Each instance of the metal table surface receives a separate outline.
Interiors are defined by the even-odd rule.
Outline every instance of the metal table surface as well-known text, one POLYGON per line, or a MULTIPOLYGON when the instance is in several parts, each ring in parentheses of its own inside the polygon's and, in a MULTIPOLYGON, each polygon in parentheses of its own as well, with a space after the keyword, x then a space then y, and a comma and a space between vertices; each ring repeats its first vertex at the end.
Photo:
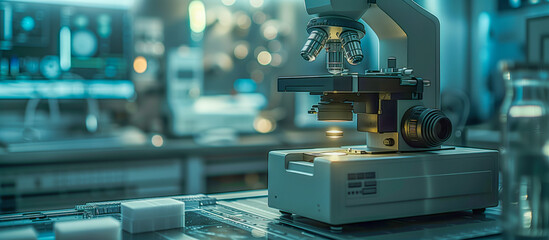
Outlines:
MULTIPOLYGON (((331 231, 329 225, 298 216, 289 217, 281 215, 278 210, 267 207, 267 190, 252 191, 205 195, 201 194, 197 195, 177 196, 169 197, 186 203, 186 224, 184 228, 136 234, 122 231, 122 239, 260 239, 411 239, 467 239, 471 238, 492 239, 501 239, 499 223, 500 208, 487 209, 485 213, 475 215, 471 212, 459 212, 381 221, 344 225, 340 231, 331 231)), ((0 232, 4 229, 25 226, 33 226, 39 234, 39 239, 54 239, 53 226, 54 222, 109 216, 120 219, 120 201, 90 203, 77 206, 73 209, 0 215, 0 232)))

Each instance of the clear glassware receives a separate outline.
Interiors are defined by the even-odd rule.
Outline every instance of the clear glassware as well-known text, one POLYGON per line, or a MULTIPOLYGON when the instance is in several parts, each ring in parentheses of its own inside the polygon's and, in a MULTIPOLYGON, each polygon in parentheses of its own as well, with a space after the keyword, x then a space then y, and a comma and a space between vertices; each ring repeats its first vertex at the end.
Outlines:
POLYGON ((543 68, 538 65, 518 64, 507 63, 502 65, 503 74, 506 85, 506 96, 502 108, 500 118, 502 125, 502 146, 500 150, 502 157, 502 171, 503 177, 502 188, 503 226, 506 239, 549 239, 549 68, 543 68))

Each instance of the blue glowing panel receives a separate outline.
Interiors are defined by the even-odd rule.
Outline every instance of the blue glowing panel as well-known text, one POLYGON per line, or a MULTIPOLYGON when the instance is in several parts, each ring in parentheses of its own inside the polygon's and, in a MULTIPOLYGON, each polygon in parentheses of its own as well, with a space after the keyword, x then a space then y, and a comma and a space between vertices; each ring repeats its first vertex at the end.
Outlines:
MULTIPOLYGON (((0 50, 0 89, 0 98, 129 98, 133 97, 133 84, 129 81, 131 72, 131 20, 128 8, 110 6, 104 1, 92 1, 60 0, 56 2, 36 0, 0 1, 0 50), (128 86, 132 87, 132 91, 128 91, 128 86)), ((109 1, 130 3, 134 0, 109 1)))
POLYGON ((23 18, 20 23, 21 24, 21 28, 26 31, 32 31, 34 29, 35 25, 35 20, 31 16, 27 16, 23 18))
POLYGON ((234 83, 234 89, 239 93, 252 93, 256 91, 257 87, 257 85, 253 79, 237 79, 234 83))
POLYGON ((513 8, 519 8, 521 5, 521 0, 509 0, 509 5, 513 8))
POLYGON ((0 81, 0 99, 22 99, 33 98, 56 99, 81 99, 85 98, 104 99, 129 99, 134 97, 134 85, 132 81, 128 80, 111 81, 105 80, 21 80, 17 81, 0 81))
POLYGON ((498 9, 501 11, 520 9, 524 8, 533 7, 548 7, 549 5, 549 0, 498 0, 498 9))

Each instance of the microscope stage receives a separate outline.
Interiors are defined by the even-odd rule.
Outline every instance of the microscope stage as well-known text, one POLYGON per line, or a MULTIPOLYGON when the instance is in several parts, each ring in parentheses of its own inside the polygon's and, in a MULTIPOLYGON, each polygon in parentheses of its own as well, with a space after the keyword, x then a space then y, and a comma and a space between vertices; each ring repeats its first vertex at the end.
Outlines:
POLYGON ((299 215, 333 225, 433 214, 486 208, 498 205, 498 151, 457 147, 452 149, 419 152, 374 154, 350 154, 343 148, 308 149, 302 150, 272 151, 269 155, 269 206, 287 212, 299 215))

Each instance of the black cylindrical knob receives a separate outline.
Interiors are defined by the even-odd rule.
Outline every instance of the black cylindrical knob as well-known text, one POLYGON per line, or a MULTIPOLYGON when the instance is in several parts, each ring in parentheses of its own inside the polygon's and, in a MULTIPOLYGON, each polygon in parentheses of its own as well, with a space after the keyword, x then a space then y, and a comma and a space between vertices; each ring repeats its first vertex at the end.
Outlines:
POLYGON ((441 145, 450 138, 452 131, 452 124, 448 117, 441 111, 437 109, 432 109, 421 106, 415 106, 410 109, 404 114, 401 125, 402 129, 401 133, 407 144, 413 147, 423 148, 440 146, 441 145))

